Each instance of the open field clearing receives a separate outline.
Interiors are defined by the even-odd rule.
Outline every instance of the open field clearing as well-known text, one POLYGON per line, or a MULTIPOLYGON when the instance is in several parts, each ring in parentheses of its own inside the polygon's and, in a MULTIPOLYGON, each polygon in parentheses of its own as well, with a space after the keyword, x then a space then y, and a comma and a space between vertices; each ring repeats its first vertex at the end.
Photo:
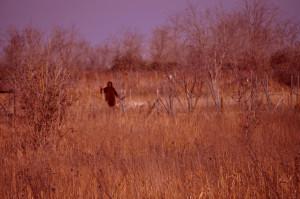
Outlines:
MULTIPOLYGON (((284 106, 276 111, 263 111, 254 117, 252 112, 235 111, 225 105, 222 113, 216 112, 214 107, 206 107, 207 103, 199 103, 199 107, 193 112, 181 111, 172 116, 163 109, 159 109, 149 114, 149 107, 148 103, 144 108, 132 107, 123 113, 119 106, 111 110, 101 97, 95 80, 93 88, 89 88, 88 84, 79 83, 75 90, 76 93, 83 93, 70 108, 66 121, 60 128, 57 135, 49 136, 43 146, 35 146, 35 141, 24 135, 27 130, 25 126, 10 127, 2 123, 1 128, 1 151, 2 157, 1 166, 2 170, 1 175, 2 182, 1 194, 7 198, 70 198, 225 198, 293 198, 298 194, 299 186, 299 148, 300 138, 299 134, 300 124, 299 112, 284 106)), ((138 99, 153 101, 156 97, 155 93, 150 97, 133 95, 131 100, 138 99)))

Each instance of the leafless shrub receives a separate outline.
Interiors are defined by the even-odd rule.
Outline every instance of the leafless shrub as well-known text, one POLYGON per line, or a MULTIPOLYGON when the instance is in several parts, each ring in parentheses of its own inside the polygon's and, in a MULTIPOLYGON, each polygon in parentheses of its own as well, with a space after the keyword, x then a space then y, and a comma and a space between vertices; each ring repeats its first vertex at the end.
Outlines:
POLYGON ((300 72, 300 63, 299 65, 300 59, 300 53, 299 48, 291 48, 287 49, 283 49, 279 50, 273 54, 270 58, 270 64, 273 70, 273 75, 275 80, 284 85, 286 85, 290 87, 293 87, 297 80, 296 79, 297 76, 300 72), (293 78, 294 75, 294 80, 293 78))
POLYGON ((158 99, 164 110, 170 115, 174 116, 176 112, 176 108, 175 101, 178 101, 179 97, 179 91, 174 78, 172 74, 168 74, 167 73, 165 82, 162 85, 159 98, 158 99))
POLYGON ((115 70, 128 71, 138 70, 143 68, 144 62, 143 64, 142 53, 143 39, 142 35, 135 31, 126 31, 120 38, 116 38, 113 43, 113 50, 114 54, 111 65, 111 69, 115 70))
POLYGON ((64 33, 58 30, 47 40, 44 40, 43 35, 38 31, 31 28, 25 28, 22 32, 14 31, 10 33, 9 41, 5 49, 6 64, 8 69, 8 73, 10 77, 10 82, 16 93, 18 106, 18 114, 21 118, 20 120, 29 127, 29 132, 23 135, 29 138, 37 146, 47 141, 48 136, 52 133, 56 132, 61 127, 66 116, 66 109, 70 104, 69 86, 70 74, 68 70, 73 65, 72 41, 68 41, 64 33))
POLYGON ((202 95, 202 90, 204 82, 204 81, 199 74, 199 72, 195 71, 193 71, 193 74, 186 74, 182 73, 175 77, 178 85, 182 88, 184 94, 188 112, 191 112, 195 110, 197 106, 199 100, 202 95))

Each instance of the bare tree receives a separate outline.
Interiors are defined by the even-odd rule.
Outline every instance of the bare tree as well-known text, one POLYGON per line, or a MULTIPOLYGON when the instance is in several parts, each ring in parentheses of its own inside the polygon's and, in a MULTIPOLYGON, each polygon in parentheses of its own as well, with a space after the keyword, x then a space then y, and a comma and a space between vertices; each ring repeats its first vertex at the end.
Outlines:
MULTIPOLYGON (((170 26, 173 32, 176 32, 176 41, 178 47, 180 45, 181 55, 176 58, 181 67, 197 67, 199 72, 206 74, 206 84, 210 92, 217 110, 221 110, 222 104, 222 85, 224 82, 223 73, 227 71, 231 71, 232 79, 242 87, 244 82, 250 80, 250 73, 261 78, 270 76, 271 70, 269 63, 271 55, 284 45, 294 45, 297 39, 298 32, 296 26, 288 22, 279 21, 277 17, 277 9, 263 1, 251 0, 244 0, 238 9, 228 12, 221 7, 214 10, 201 11, 197 6, 191 5, 182 13, 171 18, 170 26), (283 27, 289 28, 286 31, 283 27)), ((268 93, 266 95, 270 104, 270 98, 268 93)))
POLYGON ((159 69, 163 69, 167 70, 171 68, 180 64, 180 57, 182 57, 185 48, 181 48, 180 41, 178 35, 178 31, 173 27, 169 25, 164 25, 166 26, 161 26, 157 28, 153 31, 152 36, 150 43, 150 57, 152 64, 157 65, 156 67, 159 69))
POLYGON ((151 60, 159 65, 163 65, 164 63, 169 62, 168 51, 170 47, 170 36, 167 27, 158 27, 153 31, 152 36, 150 43, 150 54, 151 60))
POLYGON ((113 69, 121 69, 130 70, 135 69, 139 67, 142 65, 143 51, 143 39, 142 35, 135 31, 126 31, 120 38, 116 38, 114 41, 114 56, 112 65, 113 69))
POLYGON ((15 90, 17 97, 19 121, 28 127, 24 140, 32 139, 30 143, 34 143, 34 148, 47 143, 52 135, 56 135, 61 127, 66 116, 66 108, 70 105, 71 101, 69 93, 70 68, 74 63, 73 47, 71 38, 66 36, 63 32, 57 30, 46 40, 40 32, 30 27, 25 29, 21 32, 17 31, 10 32, 8 44, 5 48, 5 63, 7 67, 11 85, 15 90))

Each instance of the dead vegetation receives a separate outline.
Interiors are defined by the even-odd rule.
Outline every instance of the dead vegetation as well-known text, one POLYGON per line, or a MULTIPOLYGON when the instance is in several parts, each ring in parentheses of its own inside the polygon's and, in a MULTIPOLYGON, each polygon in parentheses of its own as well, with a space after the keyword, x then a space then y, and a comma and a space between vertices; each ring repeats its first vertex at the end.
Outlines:
POLYGON ((40 32, 30 27, 20 31, 11 31, 1 57, 1 84, 5 81, 16 92, 16 112, 12 116, 14 121, 13 125, 0 119, 0 195, 4 198, 300 198, 300 145, 299 78, 289 76, 299 69, 291 67, 298 61, 299 41, 296 25, 276 22, 273 10, 260 2, 247 0, 242 8, 228 13, 222 10, 203 13, 191 6, 182 14, 171 18, 170 23, 154 31, 148 60, 143 57, 140 34, 126 33, 123 39, 93 48, 86 43, 78 40, 72 32, 57 29, 47 37, 40 32), (100 96, 99 87, 110 79, 125 98, 119 108, 110 110, 100 96), (143 106, 129 108, 129 102, 143 102, 143 106), (286 77, 292 83, 283 85, 286 77), (103 70, 109 66, 113 66, 113 70, 103 70), (287 74, 279 72, 283 67, 287 74), (289 28, 288 33, 283 30, 289 28))

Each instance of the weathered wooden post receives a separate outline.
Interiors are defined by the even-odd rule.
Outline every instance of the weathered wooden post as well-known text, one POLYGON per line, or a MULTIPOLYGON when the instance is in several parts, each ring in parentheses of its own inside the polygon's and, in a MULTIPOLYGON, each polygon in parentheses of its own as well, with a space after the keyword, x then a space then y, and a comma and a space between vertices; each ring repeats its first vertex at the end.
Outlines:
POLYGON ((300 196, 300 184, 299 186, 300 182, 300 152, 299 152, 294 159, 294 165, 295 163, 294 168, 295 168, 294 173, 294 186, 295 186, 294 188, 296 192, 295 195, 296 197, 294 198, 299 198, 300 196))
POLYGON ((272 100, 270 95, 269 86, 269 79, 267 73, 265 77, 266 78, 265 81, 264 86, 264 90, 266 98, 266 100, 268 104, 268 108, 271 109, 273 107, 272 100))
POLYGON ((293 106, 293 75, 291 75, 291 80, 290 87, 291 85, 290 92, 290 106, 293 106))
POLYGON ((122 112, 124 113, 126 111, 125 102, 126 93, 126 89, 121 89, 120 96, 119 101, 120 99, 120 107, 122 112))
POLYGON ((299 74, 298 72, 297 79, 297 85, 296 98, 296 104, 297 106, 300 105, 299 98, 300 90, 299 89, 300 85, 299 74))
MULTIPOLYGON (((11 94, 13 98, 13 111, 11 119, 12 120, 11 123, 13 127, 15 127, 15 123, 16 109, 16 100, 15 91, 13 89, 10 89, 6 90, 0 90, 0 94, 3 95, 9 95, 9 105, 11 100, 11 94)), ((9 114, 8 115, 9 117, 9 114)))

